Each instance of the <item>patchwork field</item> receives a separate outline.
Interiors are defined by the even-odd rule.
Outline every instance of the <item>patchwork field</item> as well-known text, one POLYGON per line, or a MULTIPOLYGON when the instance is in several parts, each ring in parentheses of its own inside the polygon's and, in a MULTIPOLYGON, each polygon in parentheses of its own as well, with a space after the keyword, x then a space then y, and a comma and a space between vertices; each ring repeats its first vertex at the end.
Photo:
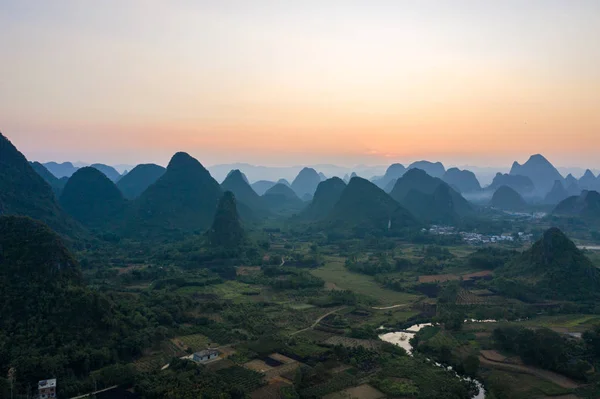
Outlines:
POLYGON ((351 338, 342 336, 333 336, 322 343, 328 345, 335 346, 340 345, 346 347, 355 348, 361 346, 368 349, 374 350, 378 350, 381 345, 381 341, 351 338))
POLYGON ((428 275, 423 275, 418 278, 419 283, 424 283, 443 282, 461 280, 466 281, 481 278, 489 277, 493 275, 493 272, 489 270, 484 270, 486 271, 482 271, 465 274, 460 275, 456 274, 450 274, 428 275))
POLYGON ((251 297, 259 295, 260 291, 256 286, 252 286, 248 284, 237 281, 233 281, 229 280, 221 284, 201 287, 192 286, 179 288, 176 292, 183 294, 211 294, 217 296, 218 298, 230 300, 237 302, 244 302, 250 300, 252 300, 251 297))
POLYGON ((544 380, 528 374, 513 372, 498 370, 494 370, 484 373, 486 380, 492 380, 501 381, 511 387, 510 397, 516 399, 526 399, 558 397, 563 398, 577 397, 575 396, 561 396, 568 395, 573 391, 570 389, 564 388, 552 382, 544 380))
POLYGON ((187 354, 182 349, 170 340, 167 340, 160 343, 158 347, 152 350, 148 350, 143 357, 137 360, 134 364, 137 370, 145 372, 148 372, 159 369, 170 361, 174 357, 179 357, 187 354))

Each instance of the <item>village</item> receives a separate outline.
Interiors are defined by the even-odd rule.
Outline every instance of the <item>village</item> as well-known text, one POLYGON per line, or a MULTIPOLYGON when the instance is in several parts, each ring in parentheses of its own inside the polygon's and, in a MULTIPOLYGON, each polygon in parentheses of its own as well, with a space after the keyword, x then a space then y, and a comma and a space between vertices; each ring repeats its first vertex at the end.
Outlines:
POLYGON ((477 245, 498 243, 505 242, 514 242, 518 241, 523 242, 531 242, 533 239, 533 235, 522 232, 518 232, 515 234, 504 233, 492 235, 487 235, 475 232, 471 232, 457 231, 455 227, 451 226, 437 225, 432 225, 429 229, 423 228, 422 232, 434 235, 458 235, 467 243, 471 245, 477 245))

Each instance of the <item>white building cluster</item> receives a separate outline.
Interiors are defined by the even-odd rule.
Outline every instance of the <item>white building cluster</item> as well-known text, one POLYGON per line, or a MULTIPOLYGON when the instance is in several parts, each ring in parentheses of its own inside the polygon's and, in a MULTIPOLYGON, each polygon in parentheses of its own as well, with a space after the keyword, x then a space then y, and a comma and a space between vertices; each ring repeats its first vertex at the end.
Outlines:
POLYGON ((519 232, 516 236, 511 234, 489 235, 473 232, 469 232, 457 231, 454 227, 450 226, 433 225, 428 229, 422 229, 423 232, 427 232, 434 235, 460 235, 464 241, 472 245, 477 245, 495 243, 520 241, 525 242, 531 241, 533 237, 532 234, 526 234, 523 232, 519 232))

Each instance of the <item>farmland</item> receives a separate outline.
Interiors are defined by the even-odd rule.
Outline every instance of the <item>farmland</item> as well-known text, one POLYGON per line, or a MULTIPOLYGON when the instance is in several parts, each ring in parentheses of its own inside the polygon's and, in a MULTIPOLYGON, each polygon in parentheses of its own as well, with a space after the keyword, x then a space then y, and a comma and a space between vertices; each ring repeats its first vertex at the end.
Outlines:
POLYGON ((181 336, 173 338, 171 341, 176 345, 184 350, 189 349, 194 352, 204 349, 206 349, 209 345, 214 347, 219 345, 213 342, 207 337, 201 334, 192 334, 194 335, 181 336))
POLYGON ((330 283, 332 288, 344 290, 349 290, 361 295, 374 299, 379 304, 383 306, 390 306, 398 304, 406 304, 417 301, 419 298, 417 295, 393 291, 382 287, 371 277, 361 274, 350 272, 344 267, 344 258, 328 257, 325 265, 317 269, 311 270, 312 274, 323 279, 326 283, 330 283))

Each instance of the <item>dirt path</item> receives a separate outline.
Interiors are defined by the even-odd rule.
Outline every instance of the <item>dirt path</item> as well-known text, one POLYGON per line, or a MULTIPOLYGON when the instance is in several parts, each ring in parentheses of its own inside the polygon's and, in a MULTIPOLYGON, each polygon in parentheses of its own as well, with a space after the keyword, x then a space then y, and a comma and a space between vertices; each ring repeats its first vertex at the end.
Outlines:
POLYGON ((117 385, 115 385, 113 386, 99 390, 86 394, 70 398, 73 399, 81 399, 91 397, 99 393, 105 392, 116 388, 119 386, 117 385))
POLYGON ((297 331, 290 334, 290 336, 293 336, 305 331, 315 328, 324 318, 341 310, 345 309, 345 307, 342 307, 329 312, 323 315, 316 319, 316 321, 310 326, 306 328, 297 331))
POLYGON ((537 377, 551 382, 564 388, 573 389, 580 387, 581 385, 569 378, 551 371, 541 369, 536 367, 499 362, 487 359, 483 356, 480 355, 479 358, 481 365, 503 370, 533 375, 537 377))
POLYGON ((397 308, 404 307, 408 306, 408 304, 396 304, 398 305, 394 305, 386 307, 371 307, 371 309, 378 310, 386 310, 393 309, 397 308))

